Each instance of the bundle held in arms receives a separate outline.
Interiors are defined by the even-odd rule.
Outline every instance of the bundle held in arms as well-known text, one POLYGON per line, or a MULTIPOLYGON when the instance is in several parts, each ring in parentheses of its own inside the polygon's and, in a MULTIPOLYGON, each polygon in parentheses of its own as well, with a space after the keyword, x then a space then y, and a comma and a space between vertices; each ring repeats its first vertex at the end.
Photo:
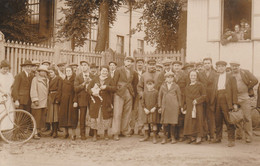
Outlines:
POLYGON ((91 101, 92 99, 93 103, 97 103, 96 102, 93 96, 95 96, 99 98, 101 102, 102 100, 103 102, 103 99, 100 95, 99 93, 101 89, 100 88, 98 84, 95 84, 93 88, 91 88, 92 93, 91 97, 91 101))

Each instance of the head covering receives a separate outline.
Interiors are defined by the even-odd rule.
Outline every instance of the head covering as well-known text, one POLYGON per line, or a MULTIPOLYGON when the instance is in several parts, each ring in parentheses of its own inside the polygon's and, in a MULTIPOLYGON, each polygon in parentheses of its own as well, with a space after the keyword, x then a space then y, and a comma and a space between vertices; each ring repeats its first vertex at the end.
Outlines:
POLYGON ((162 63, 164 66, 168 66, 171 65, 172 61, 169 59, 167 58, 163 60, 162 63))
POLYGON ((110 65, 112 62, 116 67, 117 65, 118 64, 114 61, 110 61, 108 64, 110 65))
POLYGON ((25 60, 23 64, 20 65, 23 66, 32 66, 33 65, 31 61, 32 60, 25 60))
POLYGON ((222 65, 226 66, 227 64, 227 62, 221 60, 216 62, 216 66, 221 65, 222 65))
POLYGON ((34 66, 39 66, 40 64, 41 63, 37 60, 33 60, 32 63, 34 66))
POLYGON ((47 60, 45 60, 40 64, 49 63, 47 64, 51 65, 51 62, 47 60))
POLYGON ((154 59, 149 59, 147 62, 147 64, 156 64, 156 60, 154 59))
POLYGON ((81 60, 80 63, 81 66, 82 64, 83 63, 87 63, 89 66, 89 63, 85 60, 81 60))
POLYGON ((232 61, 228 64, 230 64, 230 66, 240 66, 240 63, 237 61, 232 61))
POLYGON ((135 61, 133 57, 129 56, 126 56, 124 60, 131 60, 133 63, 135 61))
POLYGON ((160 63, 158 63, 157 62, 156 67, 160 67, 163 68, 163 65, 160 63))
POLYGON ((61 62, 57 64, 58 67, 63 66, 67 65, 66 64, 65 62, 61 62))
POLYGON ((172 65, 177 64, 182 65, 182 62, 180 61, 174 61, 173 60, 172 65))
POLYGON ((146 80, 146 84, 150 83, 154 83, 156 82, 152 79, 150 78, 146 80))
POLYGON ((196 62, 196 67, 204 64, 202 62, 198 62, 197 64, 196 62))
POLYGON ((190 67, 194 67, 194 65, 189 63, 186 63, 183 67, 182 69, 184 70, 190 67))
POLYGON ((98 67, 95 63, 91 63, 90 66, 90 68, 98 68, 98 67))
POLYGON ((171 71, 166 73, 165 72, 164 77, 166 77, 173 76, 174 78, 174 73, 171 71))
POLYGON ((137 58, 135 62, 138 63, 136 62, 140 61, 144 63, 144 59, 142 58, 137 58))
POLYGON ((68 66, 74 66, 78 67, 78 64, 74 63, 72 63, 68 66))
POLYGON ((45 65, 40 65, 38 69, 36 70, 41 71, 49 72, 48 71, 48 67, 45 65))
POLYGON ((203 62, 207 60, 210 60, 212 63, 212 58, 208 57, 207 57, 203 59, 203 62))
POLYGON ((5 60, 2 60, 0 64, 0 68, 7 67, 9 67, 10 69, 10 65, 9 61, 5 60))

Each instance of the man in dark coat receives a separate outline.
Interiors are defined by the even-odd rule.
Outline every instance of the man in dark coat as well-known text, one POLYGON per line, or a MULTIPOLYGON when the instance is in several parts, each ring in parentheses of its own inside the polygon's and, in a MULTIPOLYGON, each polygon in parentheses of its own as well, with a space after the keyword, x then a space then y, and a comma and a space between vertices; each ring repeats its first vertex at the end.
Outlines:
POLYGON ((254 97, 254 93, 253 88, 258 82, 257 78, 250 72, 248 70, 242 69, 240 67, 240 63, 234 61, 230 63, 230 65, 232 69, 232 75, 236 78, 238 91, 238 104, 244 113, 245 121, 240 123, 240 125, 238 125, 238 129, 236 133, 236 137, 239 139, 243 139, 243 131, 245 134, 245 138, 247 143, 251 143, 252 139, 253 132, 252 127, 251 108, 251 106, 250 97, 254 97))
POLYGON ((218 61, 217 63, 216 61, 217 70, 219 74, 216 78, 210 102, 213 103, 214 100, 216 100, 216 143, 220 143, 222 138, 223 126, 223 118, 225 122, 227 127, 228 135, 228 146, 231 147, 235 146, 235 126, 230 122, 230 118, 229 111, 233 111, 231 110, 237 111, 238 107, 237 105, 238 101, 237 94, 237 86, 236 79, 230 74, 226 73, 226 67, 227 63, 224 61, 218 61))
POLYGON ((110 61, 109 64, 109 71, 111 78, 114 78, 114 73, 117 67, 117 63, 113 61, 110 61))
POLYGON ((15 107, 21 109, 25 110, 29 112, 31 111, 31 104, 30 93, 31 83, 33 76, 30 74, 32 65, 33 65, 31 61, 29 60, 25 60, 25 61, 22 65, 21 63, 22 71, 15 76, 15 79, 13 84, 12 95, 13 99, 15 102, 15 107))
POLYGON ((87 61, 81 61, 80 64, 82 71, 81 73, 76 76, 74 83, 74 88, 76 95, 78 105, 80 112, 80 135, 82 140, 86 140, 86 136, 85 134, 86 128, 85 130, 86 114, 89 103, 89 95, 87 91, 88 86, 91 80, 89 71, 88 70, 89 66, 87 61))
POLYGON ((112 131, 114 135, 114 140, 118 141, 120 132, 124 135, 125 135, 128 130, 128 127, 132 109, 133 104, 134 90, 133 85, 134 75, 134 71, 132 67, 134 60, 133 58, 129 56, 125 58, 124 62, 124 66, 118 68, 115 72, 114 78, 113 78, 115 83, 117 87, 117 89, 114 95, 114 110, 112 126, 112 131))

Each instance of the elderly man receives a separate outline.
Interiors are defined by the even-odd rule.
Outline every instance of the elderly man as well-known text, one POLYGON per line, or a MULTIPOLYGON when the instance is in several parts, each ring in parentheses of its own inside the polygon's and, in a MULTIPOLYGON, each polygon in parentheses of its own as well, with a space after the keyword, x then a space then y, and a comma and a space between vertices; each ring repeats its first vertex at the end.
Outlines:
POLYGON ((212 93, 210 102, 216 101, 216 139, 215 143, 220 143, 222 138, 223 126, 223 118, 225 122, 227 127, 228 135, 228 147, 232 147, 235 146, 235 126, 230 122, 230 118, 229 111, 233 111, 231 110, 237 111, 238 107, 237 105, 238 101, 237 96, 237 86, 236 79, 230 74, 226 73, 226 67, 227 63, 224 61, 218 61, 217 63, 216 61, 217 71, 219 74, 216 78, 214 82, 214 87, 212 93))
POLYGON ((114 140, 118 141, 120 132, 124 135, 126 135, 127 130, 128 132, 128 127, 132 109, 134 93, 133 83, 134 81, 134 70, 132 69, 134 61, 133 57, 127 56, 124 60, 124 66, 117 68, 114 75, 114 81, 117 87, 117 89, 114 96, 114 110, 112 126, 112 131, 114 135, 114 140))
POLYGON ((230 65, 232 69, 232 75, 236 78, 238 91, 238 104, 244 113, 245 121, 238 125, 238 129, 236 133, 237 140, 238 139, 242 139, 243 137, 243 131, 245 134, 245 139, 247 143, 251 143, 252 141, 252 123, 251 112, 250 97, 254 96, 253 88, 258 82, 257 78, 250 72, 248 70, 242 69, 240 67, 240 63, 234 61, 230 63, 230 65))

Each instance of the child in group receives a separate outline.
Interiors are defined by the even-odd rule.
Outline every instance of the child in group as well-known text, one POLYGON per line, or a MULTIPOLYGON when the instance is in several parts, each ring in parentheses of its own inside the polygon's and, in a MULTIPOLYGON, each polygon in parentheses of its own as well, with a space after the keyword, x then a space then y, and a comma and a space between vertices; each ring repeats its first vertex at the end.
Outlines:
POLYGON ((155 81, 152 79, 148 79, 146 82, 147 91, 144 91, 144 92, 142 100, 142 108, 144 108, 144 111, 147 116, 146 116, 144 124, 145 135, 144 138, 140 139, 140 142, 147 141, 149 138, 149 126, 153 133, 153 143, 156 144, 157 142, 156 134, 157 128, 157 124, 159 123, 158 108, 157 110, 158 104, 158 89, 157 91, 154 87, 155 85, 155 81))
POLYGON ((163 139, 161 143, 164 144, 167 142, 166 129, 169 124, 170 126, 171 138, 171 142, 172 144, 177 143, 177 142, 174 135, 175 125, 178 124, 178 116, 180 111, 181 103, 181 91, 178 85, 175 83, 174 78, 174 73, 170 71, 171 72, 167 72, 164 76, 165 77, 165 81, 162 85, 159 92, 158 101, 158 105, 160 109, 157 111, 162 114, 161 115, 161 123, 163 126, 163 135, 164 133, 163 139))

